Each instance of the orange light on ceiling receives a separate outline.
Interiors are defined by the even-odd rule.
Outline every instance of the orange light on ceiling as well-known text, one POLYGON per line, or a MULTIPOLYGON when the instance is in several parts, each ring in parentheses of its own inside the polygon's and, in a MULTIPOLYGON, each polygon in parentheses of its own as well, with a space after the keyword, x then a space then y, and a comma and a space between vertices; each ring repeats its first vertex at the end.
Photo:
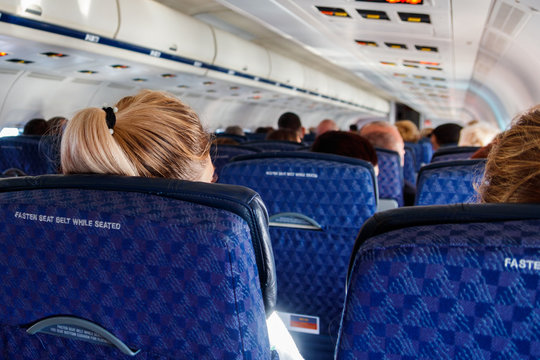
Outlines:
POLYGON ((0 52, 0 57, 6 56, 9 54, 5 52, 0 52))
POLYGON ((441 64, 437 62, 436 62, 420 61, 420 64, 425 65, 439 66, 441 64))

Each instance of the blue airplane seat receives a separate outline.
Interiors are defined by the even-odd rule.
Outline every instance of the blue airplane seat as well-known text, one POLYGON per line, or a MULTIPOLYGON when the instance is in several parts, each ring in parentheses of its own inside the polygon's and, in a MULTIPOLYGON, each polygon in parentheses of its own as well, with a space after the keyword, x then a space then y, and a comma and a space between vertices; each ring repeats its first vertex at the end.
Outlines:
POLYGON ((58 161, 57 156, 54 152, 55 149, 51 141, 47 140, 51 137, 31 136, 13 136, 0 138, 0 173, 13 168, 18 169, 29 175, 53 174, 58 172, 57 165, 58 161))
POLYGON ((403 206, 404 202, 403 195, 404 178, 403 173, 403 169, 400 163, 401 161, 398 153, 387 149, 375 148, 378 159, 379 173, 377 178, 379 195, 379 199, 388 199, 395 200, 399 206, 403 206))
POLYGON ((248 140, 247 136, 238 135, 234 134, 222 133, 216 133, 215 136, 217 138, 225 138, 233 140, 238 142, 239 143, 243 143, 247 141, 249 141, 248 140))
POLYGON ((405 149, 404 164, 403 169, 404 179, 408 181, 414 185, 416 182, 417 171, 416 168, 416 151, 414 147, 405 144, 405 149))
POLYGON ((306 147, 306 145, 302 143, 290 142, 291 141, 269 140, 262 140, 260 141, 250 141, 243 144, 252 148, 256 148, 264 152, 289 151, 293 151, 302 149, 306 147))
POLYGON ((335 359, 540 359, 540 204, 460 204, 452 205, 400 208, 377 214, 367 221, 357 238, 349 269, 347 292, 335 359))
POLYGON ((475 184, 479 184, 483 176, 486 159, 474 159, 472 160, 464 160, 437 162, 422 167, 418 175, 417 192, 415 202, 416 205, 442 205, 460 203, 472 203, 476 202, 476 195, 475 184))
POLYGON ((278 283, 278 296, 276 308, 289 329, 300 351, 306 360, 333 358, 337 333, 343 301, 346 270, 354 239, 365 220, 375 212, 377 205, 376 179, 371 164, 357 159, 328 154, 305 152, 276 152, 255 154, 237 157, 223 168, 219 182, 248 186, 258 192, 266 205, 270 216, 270 232, 275 258, 278 283))
POLYGON ((223 145, 212 145, 210 153, 213 164, 215 168, 215 172, 219 175, 221 173, 221 169, 235 156, 250 154, 260 152, 259 149, 246 146, 230 145, 223 145))
POLYGON ((245 134, 247 141, 254 141, 265 140, 265 139, 267 135, 266 133, 247 133, 245 134))
POLYGON ((443 147, 437 150, 433 155, 431 161, 432 163, 437 162, 457 160, 461 160, 470 159, 470 156, 474 154, 480 147, 468 146, 451 146, 449 147, 443 147))
POLYGON ((255 192, 242 187, 164 179, 91 175, 47 176, 0 179, 0 270, 2 274, 0 289, 0 352, 2 358, 17 359, 232 359, 268 359, 272 356, 266 328, 266 316, 274 307, 276 294, 275 271, 268 231, 268 218, 263 203, 255 192))
POLYGON ((429 138, 424 138, 419 140, 418 144, 420 145, 421 151, 421 161, 417 163, 418 168, 416 169, 419 170, 423 163, 424 164, 429 164, 431 161, 433 154, 433 148, 429 138))

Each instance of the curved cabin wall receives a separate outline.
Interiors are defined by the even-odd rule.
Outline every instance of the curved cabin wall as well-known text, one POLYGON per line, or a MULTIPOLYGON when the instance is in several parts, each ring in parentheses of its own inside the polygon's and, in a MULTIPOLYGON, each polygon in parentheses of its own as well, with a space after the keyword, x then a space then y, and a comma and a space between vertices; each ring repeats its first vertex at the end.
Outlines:
POLYGON ((235 123, 250 127, 271 125, 282 111, 296 111, 301 114, 306 126, 316 125, 322 118, 331 117, 342 123, 343 128, 362 114, 373 113, 383 116, 389 112, 388 101, 369 94, 359 88, 342 82, 287 57, 223 31, 149 0, 93 0, 81 1, 47 0, 24 1, 0 0, 0 11, 55 26, 64 30, 55 33, 46 27, 21 26, 0 17, 0 51, 8 50, 10 43, 19 42, 18 53, 24 47, 30 60, 36 60, 34 65, 22 66, 1 61, 0 72, 4 80, 0 87, 1 105, 0 112, 1 126, 20 125, 32 117, 64 115, 70 116, 78 109, 88 106, 100 106, 105 102, 112 103, 120 97, 131 94, 144 87, 163 89, 174 93, 194 106, 210 129, 235 123), (187 77, 201 78, 201 83, 206 78, 222 79, 225 84, 237 84, 272 93, 256 102, 243 98, 220 98, 200 89, 180 89, 179 81, 187 77), (70 52, 71 65, 62 67, 62 60, 46 58, 38 53, 51 48, 70 52), (79 73, 80 68, 98 69, 98 74, 88 77, 79 73), (125 71, 110 68, 115 62, 131 65, 125 71), (151 78, 147 83, 135 84, 132 79, 145 76, 151 78), (159 75, 168 71, 176 78, 174 82, 159 75), (72 37, 69 31, 78 34, 72 37))

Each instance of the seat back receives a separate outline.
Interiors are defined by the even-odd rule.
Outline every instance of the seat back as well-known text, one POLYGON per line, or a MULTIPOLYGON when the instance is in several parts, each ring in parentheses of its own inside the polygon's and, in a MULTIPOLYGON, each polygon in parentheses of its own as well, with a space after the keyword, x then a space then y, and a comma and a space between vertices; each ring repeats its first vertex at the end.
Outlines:
POLYGON ((288 151, 292 151, 299 150, 306 147, 305 144, 287 141, 273 140, 264 140, 260 141, 250 141, 243 144, 252 148, 256 148, 264 152, 288 151))
POLYGON ((264 310, 271 311, 275 300, 275 282, 272 252, 268 237, 266 212, 259 196, 247 188, 175 180, 86 175, 71 176, 50 175, 0 180, 0 270, 3 276, 0 291, 0 352, 5 359, 128 359, 133 352, 146 359, 245 358, 269 358, 270 352, 264 310))
POLYGON ((399 206, 403 206, 404 201, 403 198, 403 189, 404 183, 403 170, 400 162, 400 157, 398 153, 387 149, 376 148, 376 151, 378 159, 379 173, 377 177, 379 196, 382 199, 391 199, 396 201, 399 206))
POLYGON ((451 147, 444 147, 437 150, 433 155, 431 161, 432 163, 437 162, 469 159, 471 155, 475 153, 480 147, 466 146, 453 146, 451 147))
POLYGON ((260 194, 268 209, 270 217, 270 232, 275 258, 279 289, 276 309, 280 311, 298 346, 305 358, 314 359, 331 357, 335 346, 339 318, 343 302, 344 284, 347 264, 355 237, 365 220, 376 211, 376 182, 372 165, 364 161, 335 155, 304 152, 281 152, 277 153, 262 153, 238 157, 224 167, 219 181, 249 186, 260 194))
POLYGON ((21 170, 28 175, 36 175, 57 173, 55 166, 57 162, 53 153, 53 145, 51 141, 46 140, 50 137, 30 136, 14 136, 0 138, 0 173, 12 168, 21 170))
POLYGON ((485 167, 485 159, 477 159, 473 160, 465 160, 441 162, 432 163, 421 168, 418 177, 416 200, 416 205, 440 205, 460 203, 471 203, 476 202, 476 195, 475 184, 479 183, 483 175, 485 167))
POLYGON ((406 145, 405 148, 404 164, 403 169, 404 179, 408 181, 412 184, 416 184, 416 178, 417 174, 416 165, 416 151, 414 147, 406 145))
POLYGON ((540 358, 540 307, 538 303, 540 296, 540 205, 514 204, 467 204, 457 205, 402 208, 375 215, 365 224, 356 241, 348 277, 348 287, 335 359, 486 359, 505 358, 536 359, 540 358))
POLYGON ((239 143, 243 143, 247 141, 247 136, 238 135, 234 134, 222 133, 216 133, 214 136, 217 138, 225 138, 233 140, 239 143))
POLYGON ((431 143, 429 139, 422 139, 417 143, 420 145, 421 151, 421 161, 417 164, 418 168, 417 167, 418 171, 419 169, 422 165, 423 164, 429 164, 431 161, 433 154, 433 148, 431 143))
POLYGON ((212 162, 215 168, 215 172, 219 175, 221 173, 221 169, 235 156, 250 154, 260 152, 260 150, 256 148, 252 148, 247 146, 229 145, 212 145, 210 154, 212 159, 212 162))

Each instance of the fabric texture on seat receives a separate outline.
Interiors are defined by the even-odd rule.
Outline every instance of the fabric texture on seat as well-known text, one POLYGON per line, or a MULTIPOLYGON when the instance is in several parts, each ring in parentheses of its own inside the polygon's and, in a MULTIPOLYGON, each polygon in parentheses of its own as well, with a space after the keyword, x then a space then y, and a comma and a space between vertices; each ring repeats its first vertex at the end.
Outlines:
POLYGON ((441 162, 434 163, 423 167, 418 175, 418 179, 416 201, 416 205, 440 205, 460 203, 472 203, 476 202, 477 193, 475 189, 475 184, 479 183, 482 179, 485 167, 485 159, 479 159, 475 160, 465 160, 441 162))
POLYGON ((431 143, 429 139, 421 139, 418 144, 420 145, 421 152, 421 161, 416 165, 418 166, 417 170, 419 170, 423 163, 424 164, 429 164, 431 161, 433 154, 433 148, 431 143))
POLYGON ((248 146, 251 148, 256 148, 260 150, 265 152, 286 151, 293 151, 302 149, 307 147, 305 144, 287 141, 273 140, 265 140, 261 141, 252 141, 242 144, 248 146))
POLYGON ((285 213, 299 213, 313 219, 321 226, 321 230, 310 230, 271 225, 270 230, 278 280, 278 297, 276 309, 283 312, 318 317, 320 335, 315 335, 291 332, 301 352, 307 359, 327 358, 333 354, 343 300, 346 269, 354 239, 365 220, 375 212, 377 204, 374 171, 370 164, 361 160, 327 154, 303 152, 283 152, 279 153, 263 153, 238 157, 223 169, 220 181, 247 186, 258 192, 265 203, 270 215, 285 213))
POLYGON ((450 147, 444 147, 437 150, 433 155, 431 161, 432 163, 437 162, 469 159, 480 147, 466 146, 452 146, 450 147))
POLYGON ((264 303, 259 274, 266 276, 258 265, 265 246, 256 242, 269 235, 254 217, 263 209, 259 197, 251 190, 238 187, 173 180, 98 176, 46 176, 0 180, 0 270, 3 274, 0 289, 0 353, 4 359, 120 359, 129 358, 113 348, 45 334, 30 335, 25 332, 27 325, 47 317, 60 314, 76 316, 96 323, 111 332, 131 348, 142 350, 137 358, 154 359, 200 358, 205 359, 269 359, 270 355, 264 303))
POLYGON ((416 151, 414 147, 408 146, 406 144, 405 149, 404 164, 403 169, 404 179, 408 181, 412 184, 416 184, 416 178, 417 174, 416 167, 416 151))
POLYGON ((403 195, 403 189, 404 183, 403 170, 400 163, 400 155, 396 152, 380 148, 376 148, 377 155, 378 159, 379 173, 377 178, 379 195, 380 199, 391 199, 396 200, 399 206, 403 206, 404 202, 403 195))
POLYGON ((467 204, 398 209, 376 215, 368 221, 357 239, 348 278, 348 289, 335 359, 538 359, 540 355, 540 272, 540 206, 519 204, 467 204))
POLYGON ((28 175, 32 175, 53 174, 59 172, 56 167, 58 162, 56 158, 59 155, 54 153, 54 147, 51 141, 46 141, 51 137, 29 136, 14 136, 8 137, 0 138, 0 173, 12 168, 21 170, 28 175))
POLYGON ((221 169, 235 156, 250 154, 260 152, 260 150, 255 148, 251 148, 247 146, 227 145, 212 145, 211 151, 210 153, 213 164, 215 168, 215 172, 219 175, 221 173, 221 169))

